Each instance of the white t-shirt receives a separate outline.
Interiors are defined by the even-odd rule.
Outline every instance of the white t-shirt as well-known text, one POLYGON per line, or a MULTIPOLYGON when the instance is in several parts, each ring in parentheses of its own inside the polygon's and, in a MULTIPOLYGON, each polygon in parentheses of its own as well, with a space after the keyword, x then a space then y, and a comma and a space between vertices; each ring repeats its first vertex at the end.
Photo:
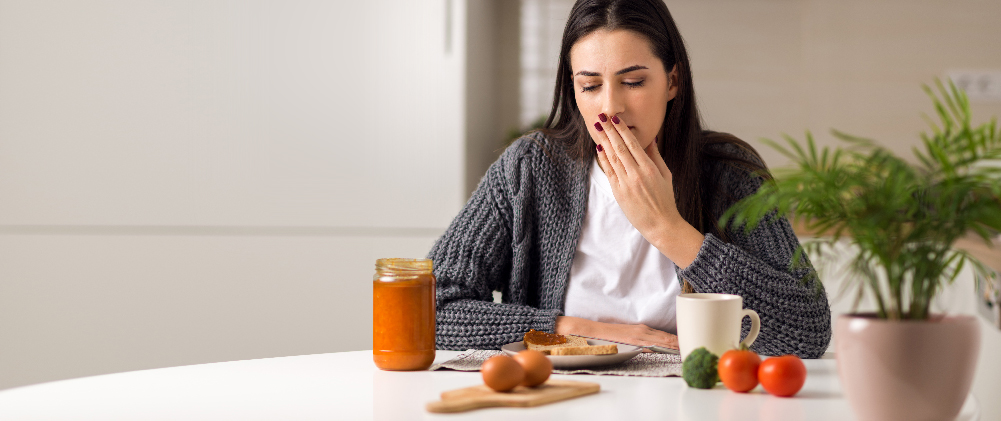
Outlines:
POLYGON ((595 160, 592 166, 587 208, 572 265, 565 303, 565 315, 603 322, 634 324, 641 323, 656 329, 676 334, 677 328, 675 303, 681 289, 674 263, 646 240, 630 223, 614 198, 608 179, 595 160))

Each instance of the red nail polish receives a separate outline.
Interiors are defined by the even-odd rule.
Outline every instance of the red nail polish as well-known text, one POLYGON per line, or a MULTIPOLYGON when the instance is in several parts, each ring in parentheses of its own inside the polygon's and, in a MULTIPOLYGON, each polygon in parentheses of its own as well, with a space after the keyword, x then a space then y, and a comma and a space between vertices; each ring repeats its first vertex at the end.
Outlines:
POLYGON ((598 145, 597 143, 596 148, 598 152, 602 152, 603 151, 603 147, 599 144, 598 145))
POLYGON ((620 122, 619 118, 617 116, 613 116, 612 118, 612 122, 615 124, 619 124, 620 122))
POLYGON ((598 116, 601 122, 607 122, 607 117, 604 113, 600 113, 599 116, 598 116))
POLYGON ((597 131, 601 132, 602 130, 603 132, 603 128, 600 123, 596 122, 594 125, 597 131))

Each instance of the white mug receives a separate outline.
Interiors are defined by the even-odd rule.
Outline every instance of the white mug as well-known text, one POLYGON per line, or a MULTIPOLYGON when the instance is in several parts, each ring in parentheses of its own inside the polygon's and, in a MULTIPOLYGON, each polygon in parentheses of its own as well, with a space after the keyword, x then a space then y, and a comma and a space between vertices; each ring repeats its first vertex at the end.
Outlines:
POLYGON ((703 347, 719 357, 728 350, 737 348, 741 345, 750 346, 759 334, 760 328, 760 319, 755 311, 742 308, 742 297, 737 295, 708 293, 680 294, 677 299, 677 330, 682 361, 693 350, 703 347), (751 329, 744 341, 739 341, 743 316, 749 316, 752 322, 751 329))

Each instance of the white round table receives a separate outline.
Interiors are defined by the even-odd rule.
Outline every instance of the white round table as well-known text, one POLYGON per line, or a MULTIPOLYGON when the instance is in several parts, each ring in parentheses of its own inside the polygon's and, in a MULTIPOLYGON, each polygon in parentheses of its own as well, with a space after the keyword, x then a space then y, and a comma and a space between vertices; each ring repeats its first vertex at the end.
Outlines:
MULTIPOLYGON (((721 385, 709 390, 691 389, 679 378, 657 378, 579 375, 554 377, 600 383, 600 393, 533 408, 490 408, 455 414, 430 414, 423 409, 426 402, 438 399, 441 392, 481 384, 479 372, 431 371, 413 372, 383 372, 373 366, 371 350, 206 364, 112 374, 47 383, 0 391, 0 420, 104 420, 408 420, 412 419, 483 420, 667 420, 848 420, 855 419, 840 389, 834 359, 804 360, 809 371, 805 387, 793 398, 776 398, 763 392, 760 386, 748 394, 732 393, 721 385)), ((958 420, 979 420, 979 406, 973 395, 969 395, 958 420)), ((436 363, 459 355, 454 351, 437 351, 436 363)))

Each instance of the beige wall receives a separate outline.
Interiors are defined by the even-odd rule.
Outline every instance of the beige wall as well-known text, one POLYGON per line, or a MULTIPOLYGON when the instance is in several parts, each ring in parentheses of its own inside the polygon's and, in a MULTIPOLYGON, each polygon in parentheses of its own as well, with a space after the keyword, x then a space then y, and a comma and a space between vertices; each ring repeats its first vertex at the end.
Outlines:
MULTIPOLYGON (((875 139, 900 154, 911 157, 911 147, 919 144, 919 133, 927 127, 920 114, 934 111, 921 87, 952 69, 1001 69, 1001 54, 996 53, 1001 41, 1001 1, 908 0, 846 1, 769 0, 719 1, 667 1, 689 48, 697 93, 704 119, 712 129, 731 132, 756 145, 772 167, 786 163, 785 158, 758 142, 761 137, 779 139, 784 132, 802 140, 804 131, 811 130, 822 144, 835 144, 830 128, 875 139)), ((974 103, 971 109, 980 122, 1001 114, 1001 103, 974 103)))
POLYGON ((466 70, 465 149, 466 191, 471 194, 476 187, 489 166, 502 153, 508 129, 519 127, 518 117, 519 93, 519 1, 469 1, 465 22, 469 45, 476 45, 467 51, 466 70))

